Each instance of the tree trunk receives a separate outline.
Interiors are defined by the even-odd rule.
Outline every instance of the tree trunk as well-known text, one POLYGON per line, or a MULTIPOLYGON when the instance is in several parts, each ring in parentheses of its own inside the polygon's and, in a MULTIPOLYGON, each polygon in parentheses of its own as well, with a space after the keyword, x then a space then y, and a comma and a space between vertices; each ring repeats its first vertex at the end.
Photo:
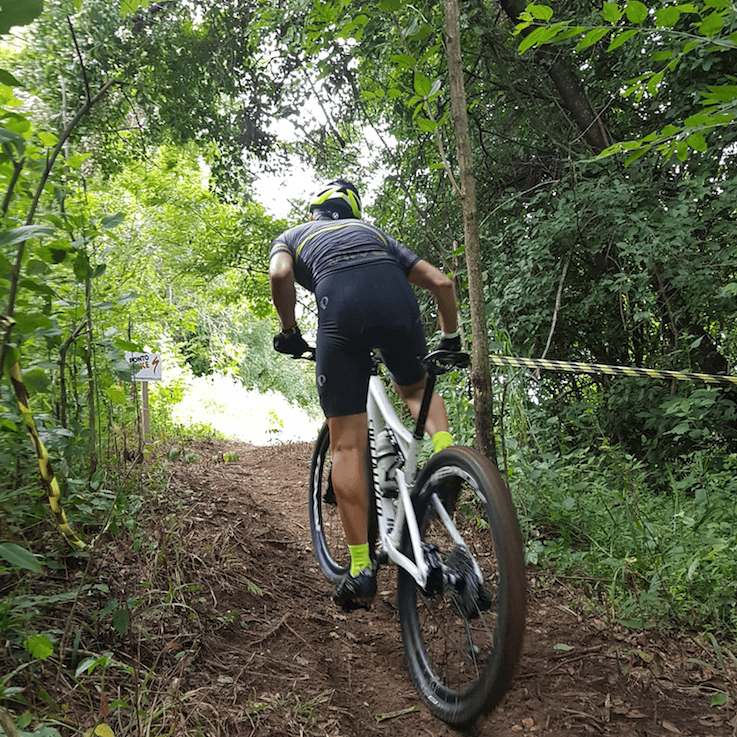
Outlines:
MULTIPOLYGON (((559 48, 553 50, 543 47, 538 50, 538 54, 546 63, 546 70, 554 85, 562 102, 584 138, 597 154, 613 143, 602 121, 600 114, 595 113, 580 79, 575 73, 559 48)), ((519 22, 519 14, 524 11, 527 4, 526 0, 500 0, 504 11, 513 22, 519 22)), ((523 35, 530 33, 533 29, 527 28, 523 35)))
POLYGON ((97 449, 96 415, 95 392, 95 383, 92 363, 93 359, 93 336, 91 308, 92 295, 91 290, 91 270, 89 261, 87 261, 87 272, 85 284, 85 303, 87 334, 87 347, 85 356, 87 372, 88 392, 87 398, 88 408, 89 436, 89 477, 92 478, 97 469, 98 458, 97 449))
POLYGON ((471 379, 474 389, 476 448, 496 462, 496 452, 493 428, 493 396, 491 388, 487 333, 481 264, 481 256, 477 216, 477 205, 474 174, 472 164, 460 39, 458 0, 445 0, 446 51, 450 85, 451 110, 454 123, 460 178, 460 197, 463 217, 465 256, 468 274, 472 345, 471 379))

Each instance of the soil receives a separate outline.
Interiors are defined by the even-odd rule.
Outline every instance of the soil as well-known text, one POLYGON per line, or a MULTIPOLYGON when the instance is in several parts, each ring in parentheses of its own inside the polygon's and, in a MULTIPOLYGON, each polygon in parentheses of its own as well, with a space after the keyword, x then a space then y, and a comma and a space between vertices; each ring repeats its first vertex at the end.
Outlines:
MULTIPOLYGON (((385 566, 379 573, 379 594, 372 610, 343 614, 330 600, 331 589, 312 556, 307 507, 307 482, 312 448, 305 443, 268 447, 229 443, 195 446, 198 461, 173 463, 168 488, 157 491, 161 512, 151 511, 149 533, 138 532, 152 544, 138 551, 120 546, 113 537, 92 563, 91 576, 106 583, 117 600, 133 599, 130 627, 120 636, 108 625, 106 644, 117 660, 148 674, 139 701, 139 731, 130 727, 132 716, 114 700, 127 698, 123 674, 110 667, 105 686, 96 681, 101 703, 99 714, 83 713, 70 697, 66 720, 88 729, 104 717, 115 733, 148 734, 141 724, 155 712, 160 723, 153 734, 251 737, 313 735, 348 737, 372 735, 447 737, 458 733, 432 716, 420 702, 406 669, 395 602, 396 571, 385 566), (223 460, 225 453, 237 453, 237 460, 223 460)), ((729 691, 723 671, 698 636, 672 636, 656 629, 636 630, 609 623, 603 607, 597 611, 582 582, 562 581, 548 574, 528 570, 528 614, 524 654, 513 686, 500 707, 475 727, 473 734, 498 737, 579 735, 724 737, 737 734, 737 721, 730 696, 725 705, 711 705, 713 697, 729 691)))

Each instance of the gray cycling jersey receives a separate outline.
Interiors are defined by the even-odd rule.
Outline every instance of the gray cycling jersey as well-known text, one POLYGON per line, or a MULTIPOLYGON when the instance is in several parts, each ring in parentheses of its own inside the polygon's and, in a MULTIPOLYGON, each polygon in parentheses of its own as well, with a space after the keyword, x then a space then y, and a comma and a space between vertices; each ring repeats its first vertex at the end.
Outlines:
POLYGON ((398 263, 406 276, 420 258, 411 251, 376 227, 358 219, 341 219, 337 220, 318 220, 299 225, 282 233, 271 245, 269 258, 280 252, 290 253, 294 260, 294 274, 297 282, 312 292, 322 278, 351 267, 384 262, 398 263))

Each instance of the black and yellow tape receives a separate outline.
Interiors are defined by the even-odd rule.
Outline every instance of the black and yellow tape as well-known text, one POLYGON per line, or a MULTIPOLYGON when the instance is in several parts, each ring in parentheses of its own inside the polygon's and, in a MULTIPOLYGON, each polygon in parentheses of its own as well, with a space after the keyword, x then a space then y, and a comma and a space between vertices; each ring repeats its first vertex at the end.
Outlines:
MULTIPOLYGON (((9 359, 8 374, 16 397, 16 401, 35 448, 39 466, 42 484, 45 493, 50 507, 60 531, 69 542, 76 547, 82 549, 87 547, 86 543, 77 536, 69 525, 61 501, 61 489, 58 481, 53 471, 48 452, 39 435, 30 408, 28 392, 22 380, 20 365, 17 360, 9 359)), ((6 317, 1 319, 7 326, 8 318, 6 317)))
POLYGON ((686 372, 601 364, 593 364, 543 359, 535 359, 492 355, 488 358, 492 364, 501 367, 505 366, 529 368, 537 370, 542 369, 553 371, 592 374, 602 374, 615 376, 646 377, 657 379, 702 382, 710 384, 737 385, 737 376, 686 372))

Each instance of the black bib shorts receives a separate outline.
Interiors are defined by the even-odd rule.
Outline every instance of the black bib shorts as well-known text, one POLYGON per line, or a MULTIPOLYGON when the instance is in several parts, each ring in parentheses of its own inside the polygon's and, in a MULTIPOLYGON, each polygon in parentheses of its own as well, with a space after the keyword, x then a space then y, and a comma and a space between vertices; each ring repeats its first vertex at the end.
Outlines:
POLYGON ((401 386, 413 385, 424 377, 426 371, 419 360, 427 351, 416 298, 404 272, 398 264, 387 262, 361 264, 326 276, 316 285, 315 294, 318 310, 318 327, 316 353, 316 379, 319 398, 326 417, 339 417, 365 412, 371 371, 370 349, 378 349, 394 381, 401 386))

